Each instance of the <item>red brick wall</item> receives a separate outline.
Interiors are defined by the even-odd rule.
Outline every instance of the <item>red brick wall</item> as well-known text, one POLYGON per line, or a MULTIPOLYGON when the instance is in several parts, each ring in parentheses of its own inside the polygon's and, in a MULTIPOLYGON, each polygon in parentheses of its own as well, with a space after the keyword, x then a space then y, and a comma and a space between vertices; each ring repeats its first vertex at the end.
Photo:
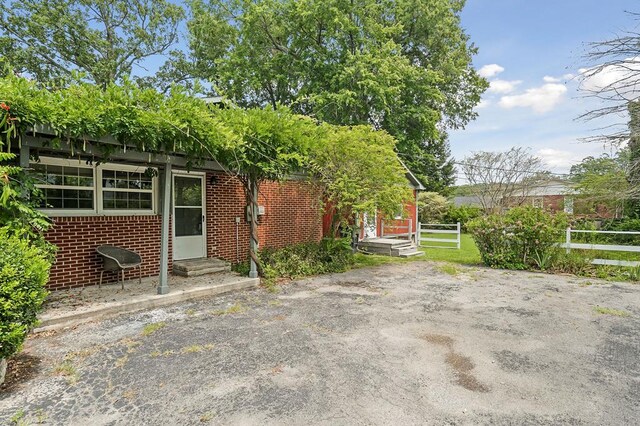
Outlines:
MULTIPOLYGON (((322 223, 320 193, 311 184, 301 181, 286 181, 281 183, 275 182, 263 182, 259 189, 259 204, 265 207, 265 214, 259 218, 258 236, 261 248, 277 248, 292 244, 311 241, 319 241, 322 237, 322 223)), ((207 186, 207 233, 208 256, 220 258, 236 263, 248 259, 249 235, 249 225, 246 220, 246 202, 243 188, 237 178, 221 173, 210 173, 207 177, 207 183, 214 174, 217 180, 215 184, 207 186), (240 217, 240 224, 235 224, 236 217, 240 217)))
MULTIPOLYGON (((109 244, 132 250, 140 254, 143 260, 142 272, 143 276, 159 275, 161 216, 153 216, 104 216, 82 217, 64 217, 54 218, 54 226, 46 235, 46 239, 58 247, 56 260, 51 269, 48 287, 52 289, 98 284, 102 262, 95 250, 98 245, 109 244)), ((104 272, 104 282, 114 282, 117 278, 115 273, 104 272)), ((125 279, 137 277, 137 270, 125 272, 125 279)))
MULTIPOLYGON (((48 288, 53 289, 98 284, 102 263, 94 249, 101 244, 110 244, 132 250, 140 254, 143 259, 142 277, 159 275, 161 215, 148 216, 114 216, 64 217, 54 218, 54 227, 46 235, 47 240, 58 246, 57 259, 52 267, 48 288)), ((300 181, 288 181, 283 183, 269 182, 263 183, 260 189, 260 204, 265 206, 265 214, 259 220, 259 236, 261 247, 278 247, 308 241, 319 241, 322 236, 321 204, 319 194, 310 184, 300 181)), ((206 179, 207 256, 221 258, 234 263, 248 259, 249 227, 245 217, 245 198, 242 186, 236 178, 216 172, 217 182, 210 185, 211 172, 206 179), (240 217, 238 228, 238 240, 236 245, 236 217, 240 217)), ((116 273, 105 273, 103 282, 113 282, 117 280, 116 273)), ((125 274, 126 279, 136 278, 138 273, 136 269, 125 274)), ((172 249, 170 240, 170 270, 172 266, 172 249)))

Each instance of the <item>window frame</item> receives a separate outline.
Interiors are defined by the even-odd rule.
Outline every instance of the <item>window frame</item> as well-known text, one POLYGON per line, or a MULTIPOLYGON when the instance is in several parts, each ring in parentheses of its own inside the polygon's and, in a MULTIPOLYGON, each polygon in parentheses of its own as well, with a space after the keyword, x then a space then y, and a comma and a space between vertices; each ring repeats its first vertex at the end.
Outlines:
POLYGON ((151 209, 105 209, 104 204, 103 193, 105 190, 102 185, 103 175, 103 171, 121 171, 143 173, 148 167, 129 165, 125 165, 109 163, 105 163, 96 167, 96 174, 99 176, 95 183, 99 186, 97 196, 97 208, 98 214, 109 216, 155 215, 157 211, 158 198, 157 196, 158 180, 157 176, 151 177, 151 190, 111 188, 106 189, 106 192, 145 193, 151 193, 151 199, 152 205, 151 209))
MULTIPOLYGON (((93 194, 93 209, 38 208, 38 210, 51 217, 96 216, 149 216, 157 214, 159 199, 158 177, 154 175, 151 179, 151 190, 122 189, 114 188, 114 192, 128 192, 151 193, 151 201, 152 205, 151 209, 105 209, 103 205, 103 197, 102 174, 103 170, 135 172, 141 173, 150 167, 113 163, 105 163, 95 166, 86 164, 81 160, 41 156, 39 162, 31 162, 30 165, 38 164, 89 169, 93 170, 93 187, 68 187, 70 189, 92 190, 93 194)), ((68 188, 64 185, 52 185, 36 183, 36 187, 42 190, 48 187, 64 189, 68 188)))

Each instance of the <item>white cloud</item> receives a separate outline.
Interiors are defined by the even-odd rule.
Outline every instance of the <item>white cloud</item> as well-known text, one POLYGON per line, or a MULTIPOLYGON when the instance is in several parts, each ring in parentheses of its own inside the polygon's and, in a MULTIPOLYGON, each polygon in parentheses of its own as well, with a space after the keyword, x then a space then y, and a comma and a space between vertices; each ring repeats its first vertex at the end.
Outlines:
POLYGON ((503 67, 497 64, 489 64, 482 67, 478 70, 478 74, 482 77, 487 78, 493 77, 500 73, 504 71, 503 67))
POLYGON ((488 107, 491 103, 489 100, 481 99, 479 103, 475 106, 476 109, 480 109, 488 107))
POLYGON ((498 79, 490 81, 490 86, 487 92, 490 93, 505 94, 513 92, 518 85, 523 82, 520 80, 509 81, 505 80, 498 79))
POLYGON ((553 83, 548 83, 538 87, 527 89, 523 94, 504 96, 500 99, 499 105, 504 108, 509 109, 517 107, 526 107, 530 108, 535 112, 541 114, 550 111, 562 101, 567 90, 563 84, 553 83))
POLYGON ((561 82, 561 78, 558 78, 550 76, 544 76, 543 79, 544 82, 549 83, 557 83, 561 82))
POLYGON ((537 151, 536 154, 547 166, 553 169, 568 169, 572 165, 578 163, 583 157, 577 156, 575 152, 560 150, 552 148, 544 148, 537 151))
POLYGON ((608 65, 600 67, 584 68, 579 70, 580 85, 581 89, 592 92, 607 91, 614 90, 618 95, 630 100, 636 99, 640 94, 640 57, 626 59, 617 64, 608 65))

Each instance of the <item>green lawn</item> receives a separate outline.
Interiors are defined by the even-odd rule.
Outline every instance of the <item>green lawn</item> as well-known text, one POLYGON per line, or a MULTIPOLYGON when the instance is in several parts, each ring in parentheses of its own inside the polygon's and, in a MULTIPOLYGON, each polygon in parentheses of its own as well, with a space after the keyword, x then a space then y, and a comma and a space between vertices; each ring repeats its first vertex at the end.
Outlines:
MULTIPOLYGON (((461 247, 458 251, 453 243, 440 244, 455 248, 420 248, 426 254, 420 258, 424 260, 445 261, 462 264, 476 265, 481 263, 480 254, 471 236, 467 234, 461 234, 461 247)), ((429 245, 440 245, 437 243, 431 243, 430 241, 429 245)), ((443 238, 440 236, 432 235, 437 238, 443 238)), ((427 237, 427 235, 423 233, 423 237, 427 237)))
MULTIPOLYGON (((444 261, 461 264, 473 265, 477 265, 481 263, 480 254, 473 240, 470 235, 464 234, 461 237, 461 249, 451 248, 420 248, 425 252, 425 256, 406 258, 399 258, 387 256, 375 255, 356 254, 354 268, 374 266, 391 263, 400 263, 429 260, 432 261, 444 261)), ((455 244, 441 244, 443 245, 455 247, 455 244)), ((443 238, 442 235, 437 235, 432 235, 437 238, 443 238)), ((423 233, 423 238, 428 236, 423 233)))

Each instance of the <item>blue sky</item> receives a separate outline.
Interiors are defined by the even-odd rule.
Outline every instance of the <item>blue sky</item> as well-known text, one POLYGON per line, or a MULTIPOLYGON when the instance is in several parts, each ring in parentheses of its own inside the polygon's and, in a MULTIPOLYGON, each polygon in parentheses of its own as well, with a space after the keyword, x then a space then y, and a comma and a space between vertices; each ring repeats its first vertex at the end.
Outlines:
MULTIPOLYGON (((459 161, 474 151, 502 151, 514 146, 524 146, 543 159, 551 171, 566 173, 570 166, 585 157, 611 151, 610 147, 580 141, 581 138, 596 134, 596 129, 613 121, 614 117, 600 122, 584 122, 576 120, 580 114, 591 109, 596 105, 592 99, 585 99, 583 93, 578 91, 578 82, 573 76, 588 64, 582 57, 586 50, 585 43, 609 39, 625 30, 635 29, 637 23, 625 11, 640 11, 640 2, 628 0, 468 0, 462 15, 462 25, 480 51, 474 59, 475 67, 492 82, 492 86, 483 97, 483 102, 477 110, 478 118, 464 129, 453 132, 450 136, 452 155, 459 161)), ((625 118, 615 118, 616 122, 624 122, 625 118)))

